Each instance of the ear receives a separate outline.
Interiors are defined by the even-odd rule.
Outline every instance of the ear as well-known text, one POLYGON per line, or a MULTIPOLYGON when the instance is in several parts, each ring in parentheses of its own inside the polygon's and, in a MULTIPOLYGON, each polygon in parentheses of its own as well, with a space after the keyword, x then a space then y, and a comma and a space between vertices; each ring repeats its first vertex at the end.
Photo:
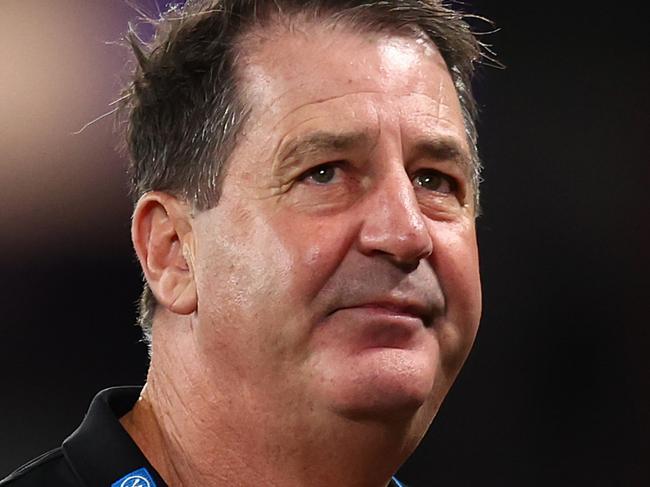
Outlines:
POLYGON ((168 194, 160 192, 150 192, 142 196, 136 206, 132 220, 132 240, 146 279, 158 303, 174 313, 183 315, 193 313, 197 307, 197 296, 193 265, 193 240, 191 216, 191 208, 187 204, 168 194))

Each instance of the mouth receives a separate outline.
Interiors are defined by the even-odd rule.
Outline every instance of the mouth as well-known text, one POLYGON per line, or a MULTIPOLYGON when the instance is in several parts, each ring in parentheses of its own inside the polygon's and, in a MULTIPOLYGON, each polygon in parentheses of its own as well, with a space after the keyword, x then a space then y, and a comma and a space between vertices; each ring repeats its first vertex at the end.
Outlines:
POLYGON ((421 326, 428 327, 432 325, 434 317, 434 307, 419 302, 411 301, 389 300, 378 300, 344 307, 338 309, 355 309, 368 312, 374 315, 382 315, 386 317, 409 322, 416 320, 420 322, 421 326))
POLYGON ((428 333, 423 333, 432 320, 424 307, 411 303, 379 300, 340 307, 330 314, 323 324, 334 324, 333 329, 326 325, 324 329, 333 331, 337 344, 342 340, 350 345, 356 354, 363 351, 393 349, 406 350, 415 350, 420 349, 427 339, 428 333))

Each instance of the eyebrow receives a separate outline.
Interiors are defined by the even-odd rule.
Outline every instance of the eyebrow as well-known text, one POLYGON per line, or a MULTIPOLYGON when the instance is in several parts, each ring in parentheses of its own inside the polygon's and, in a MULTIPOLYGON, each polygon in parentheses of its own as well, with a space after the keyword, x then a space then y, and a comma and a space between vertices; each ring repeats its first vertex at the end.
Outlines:
POLYGON ((370 141, 370 136, 366 131, 362 131, 346 133, 341 134, 322 131, 318 131, 296 138, 285 146, 280 148, 276 159, 278 168, 282 167, 289 161, 293 161, 303 159, 328 151, 343 151, 366 144, 370 141))
POLYGON ((462 169, 469 174, 472 166, 471 158, 468 152, 460 145, 456 139, 449 137, 442 137, 438 138, 421 140, 416 143, 415 150, 418 155, 423 155, 431 159, 439 161, 449 160, 456 163, 462 169))
MULTIPOLYGON (((345 133, 335 133, 323 131, 317 131, 297 138, 280 148, 276 160, 278 169, 297 160, 305 159, 329 151, 345 151, 361 145, 367 145, 370 141, 370 137, 367 131, 361 131, 345 133)), ((452 161, 468 174, 471 173, 472 164, 470 155, 459 143, 455 138, 443 136, 418 140, 415 145, 415 153, 419 156, 423 156, 438 161, 452 161)))

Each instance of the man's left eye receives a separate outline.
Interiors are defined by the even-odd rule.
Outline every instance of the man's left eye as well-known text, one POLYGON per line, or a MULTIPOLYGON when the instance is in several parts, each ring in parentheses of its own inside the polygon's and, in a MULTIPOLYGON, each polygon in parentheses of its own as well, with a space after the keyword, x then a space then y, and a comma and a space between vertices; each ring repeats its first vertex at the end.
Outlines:
POLYGON ((433 170, 429 170, 418 173, 413 178, 414 184, 427 190, 445 194, 452 194, 456 189, 456 183, 453 178, 437 171, 433 170))

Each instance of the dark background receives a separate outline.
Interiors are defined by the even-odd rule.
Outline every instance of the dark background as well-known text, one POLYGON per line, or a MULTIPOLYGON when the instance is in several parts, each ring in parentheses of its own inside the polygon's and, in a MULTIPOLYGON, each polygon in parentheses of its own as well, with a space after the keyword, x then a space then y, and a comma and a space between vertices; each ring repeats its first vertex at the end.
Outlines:
MULTIPOLYGON (((493 19, 501 30, 487 37, 507 69, 483 69, 476 85, 481 106, 480 145, 486 166, 483 193, 484 216, 479 219, 485 310, 475 349, 424 442, 401 471, 401 478, 414 486, 650 486, 650 326, 648 273, 650 269, 650 160, 647 150, 649 98, 647 19, 630 1, 599 7, 597 2, 551 2, 475 1, 465 7, 493 19)), ((147 353, 133 324, 141 277, 129 241, 130 204, 126 196, 123 159, 113 150, 117 143, 110 117, 75 135, 71 133, 109 109, 125 76, 125 51, 105 42, 117 40, 136 13, 121 1, 46 0, 2 0, 0 19, 0 345, 0 477, 41 452, 54 447, 78 425, 94 393, 107 386, 144 382, 147 353)))

